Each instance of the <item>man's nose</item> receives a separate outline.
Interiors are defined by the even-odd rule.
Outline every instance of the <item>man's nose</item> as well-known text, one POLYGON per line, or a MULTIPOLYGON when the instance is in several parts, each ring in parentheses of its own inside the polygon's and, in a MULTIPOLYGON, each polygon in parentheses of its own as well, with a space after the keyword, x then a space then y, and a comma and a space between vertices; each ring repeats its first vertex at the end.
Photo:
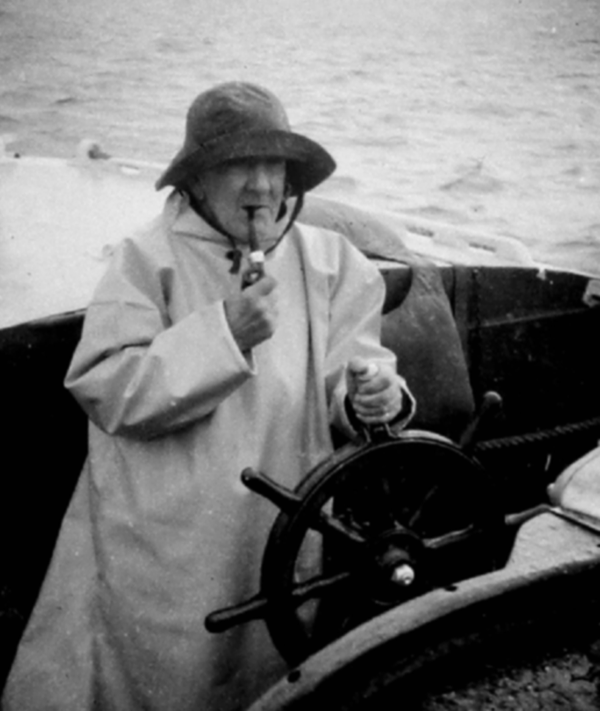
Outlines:
POLYGON ((256 163, 250 167, 248 174, 247 183, 248 188, 257 191, 269 191, 271 185, 269 168, 266 164, 260 163, 256 163))

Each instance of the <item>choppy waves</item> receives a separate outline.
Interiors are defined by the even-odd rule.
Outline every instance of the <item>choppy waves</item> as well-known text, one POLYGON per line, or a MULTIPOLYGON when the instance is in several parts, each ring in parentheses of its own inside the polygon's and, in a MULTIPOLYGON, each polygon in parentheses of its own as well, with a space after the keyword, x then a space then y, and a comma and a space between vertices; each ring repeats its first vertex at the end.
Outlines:
POLYGON ((239 78, 265 83, 283 98, 295 127, 325 144, 337 158, 338 172, 322 189, 326 194, 369 207, 405 211, 518 237, 538 254, 573 267, 600 270, 600 15, 597 0, 404 0, 307 0, 303 3, 281 0, 266 7, 257 0, 102 0, 4 0, 0 15, 0 134, 15 152, 71 156, 81 138, 96 137, 108 152, 165 163, 181 143, 185 108, 196 93, 216 82, 239 78))

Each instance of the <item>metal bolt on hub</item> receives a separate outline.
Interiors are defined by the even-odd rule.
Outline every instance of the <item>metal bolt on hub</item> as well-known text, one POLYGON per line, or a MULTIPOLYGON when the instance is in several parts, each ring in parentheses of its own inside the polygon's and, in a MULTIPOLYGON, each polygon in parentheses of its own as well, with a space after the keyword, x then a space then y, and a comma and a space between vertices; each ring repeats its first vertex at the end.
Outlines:
POLYGON ((392 573, 392 582, 399 585, 404 586, 409 586, 414 581, 415 577, 415 571, 410 565, 406 564, 401 564, 394 569, 392 573))

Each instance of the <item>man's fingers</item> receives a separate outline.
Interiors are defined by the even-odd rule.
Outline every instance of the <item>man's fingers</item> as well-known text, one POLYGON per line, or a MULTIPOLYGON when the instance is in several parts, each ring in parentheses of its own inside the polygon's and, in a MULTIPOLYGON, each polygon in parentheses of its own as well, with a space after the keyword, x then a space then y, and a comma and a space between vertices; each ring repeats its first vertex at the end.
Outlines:
POLYGON ((274 290, 277 285, 277 281, 272 276, 266 275, 253 284, 247 287, 244 292, 244 295, 251 298, 253 297, 258 298, 268 295, 274 290))
POLYGON ((348 364, 348 369, 352 376, 360 381, 365 381, 372 378, 377 374, 379 369, 376 363, 370 362, 363 358, 359 357, 353 357, 348 364))
POLYGON ((245 352, 271 337, 276 329, 278 316, 277 295, 272 293, 277 285, 276 280, 266 274, 262 279, 249 286, 245 290, 225 301, 225 311, 231 332, 241 351, 245 352))

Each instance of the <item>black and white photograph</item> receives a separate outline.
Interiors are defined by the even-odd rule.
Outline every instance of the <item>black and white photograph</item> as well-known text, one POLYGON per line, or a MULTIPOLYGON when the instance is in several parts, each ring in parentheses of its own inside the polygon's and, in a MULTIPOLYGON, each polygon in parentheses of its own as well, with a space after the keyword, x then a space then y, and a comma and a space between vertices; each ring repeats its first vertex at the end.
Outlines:
POLYGON ((598 711, 600 698, 600 0, 0 0, 0 439, 3 449, 0 501, 0 711, 505 711, 598 711))

